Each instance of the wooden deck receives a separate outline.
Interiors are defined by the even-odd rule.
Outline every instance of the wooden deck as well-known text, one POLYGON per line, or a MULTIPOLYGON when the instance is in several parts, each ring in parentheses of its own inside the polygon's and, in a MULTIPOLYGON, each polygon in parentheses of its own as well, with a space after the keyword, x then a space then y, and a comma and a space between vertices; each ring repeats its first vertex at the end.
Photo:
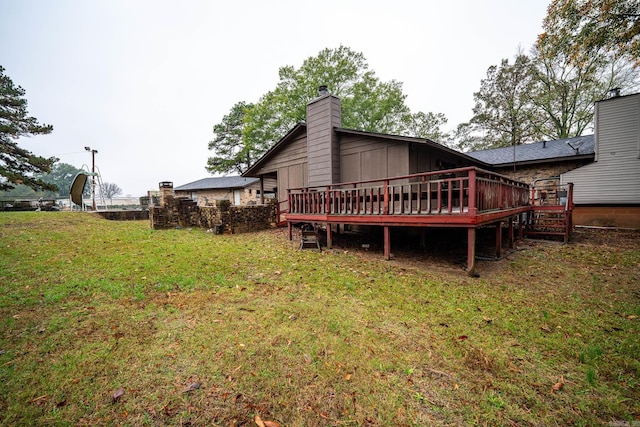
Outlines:
MULTIPOLYGON (((398 226, 427 227, 459 227, 468 229, 468 252, 467 269, 470 275, 475 274, 475 243, 476 229, 481 226, 508 221, 510 234, 513 235, 513 221, 520 221, 521 214, 532 211, 531 189, 529 185, 492 172, 473 167, 468 167, 389 178, 336 184, 318 187, 293 188, 288 190, 288 209, 286 215, 290 238, 292 238, 292 225, 298 223, 373 225, 384 227, 384 250, 385 260, 390 258, 390 234, 389 227, 398 226)), ((331 248, 331 227, 327 226, 327 245, 331 248)), ((501 225, 496 230, 496 239, 501 238, 501 225)))

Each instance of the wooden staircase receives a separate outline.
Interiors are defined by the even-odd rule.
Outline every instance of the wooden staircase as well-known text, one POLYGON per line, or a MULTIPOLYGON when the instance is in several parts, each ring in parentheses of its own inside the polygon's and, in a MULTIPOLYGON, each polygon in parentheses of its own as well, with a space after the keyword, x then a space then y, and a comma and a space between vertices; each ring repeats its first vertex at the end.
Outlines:
POLYGON ((548 205, 546 206, 534 206, 529 215, 525 230, 526 236, 536 238, 543 237, 552 237, 561 238, 566 243, 568 242, 570 233, 572 227, 571 210, 561 205, 548 205))
POLYGON ((545 238, 550 237, 561 238, 567 244, 572 228, 573 190, 573 184, 560 185, 555 182, 550 183, 545 181, 557 181, 555 178, 534 181, 532 185, 532 192, 531 196, 532 204, 532 209, 529 213, 525 229, 525 234, 529 237, 540 237, 545 238))

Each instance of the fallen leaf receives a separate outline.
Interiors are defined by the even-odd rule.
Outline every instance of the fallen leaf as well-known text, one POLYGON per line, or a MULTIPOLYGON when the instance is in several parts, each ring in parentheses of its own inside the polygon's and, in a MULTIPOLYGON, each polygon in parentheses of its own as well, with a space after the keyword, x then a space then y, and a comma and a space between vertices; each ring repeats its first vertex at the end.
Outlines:
POLYGON ((637 318, 639 316, 635 315, 628 315, 627 318, 628 319, 632 320, 637 318))
POLYGON ((279 423, 274 421, 264 421, 264 426, 267 427, 281 427, 279 423))
POLYGON ((561 376, 559 381, 555 384, 553 385, 551 389, 551 393, 555 393, 561 390, 564 386, 564 378, 565 377, 561 376))
POLYGON ((307 364, 311 364, 312 363, 312 359, 310 355, 306 354, 303 355, 304 360, 307 364))
POLYGON ((465 340, 469 337, 465 335, 462 335, 458 337, 458 340, 465 340))
POLYGON ((345 375, 345 380, 348 381, 351 379, 351 374, 349 373, 345 375))
POLYGON ((260 417, 259 415, 256 415, 254 420, 257 426, 262 427, 266 427, 264 422, 263 421, 260 417))
POLYGON ((192 391, 196 390, 200 388, 202 384, 201 382, 196 382, 189 384, 183 391, 183 393, 188 393, 192 391))
POLYGON ((121 388, 119 389, 118 389, 112 393, 112 399, 114 403, 118 401, 124 394, 124 390, 121 388))

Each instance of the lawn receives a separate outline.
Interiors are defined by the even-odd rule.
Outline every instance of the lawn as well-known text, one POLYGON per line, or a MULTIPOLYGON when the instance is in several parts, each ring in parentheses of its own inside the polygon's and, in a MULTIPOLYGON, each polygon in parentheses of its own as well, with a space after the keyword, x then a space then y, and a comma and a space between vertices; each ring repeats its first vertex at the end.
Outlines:
POLYGON ((618 425, 640 424, 640 232, 578 231, 570 244, 522 241, 517 251, 499 262, 479 261, 480 278, 469 278, 461 268, 432 251, 412 258, 400 253, 391 261, 384 261, 381 252, 344 249, 299 251, 282 230, 235 235, 215 235, 200 229, 151 230, 146 221, 112 222, 87 213, 0 213, 0 425, 276 425, 287 426, 348 425, 515 425, 519 426, 618 425))

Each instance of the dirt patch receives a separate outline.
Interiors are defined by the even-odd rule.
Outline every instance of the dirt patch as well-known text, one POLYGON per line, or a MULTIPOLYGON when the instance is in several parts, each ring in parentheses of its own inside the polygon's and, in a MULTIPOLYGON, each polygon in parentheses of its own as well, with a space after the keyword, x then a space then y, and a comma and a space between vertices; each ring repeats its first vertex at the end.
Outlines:
MULTIPOLYGON (((402 267, 433 271, 464 272, 466 265, 467 235, 465 229, 441 229, 411 230, 392 228, 391 241, 392 262, 402 267)), ((505 240, 503 244, 503 257, 499 260, 495 258, 495 233, 493 228, 478 228, 476 250, 478 271, 482 274, 501 272, 505 264, 525 251, 544 246, 564 245, 561 241, 529 239, 518 241, 514 249, 509 249, 505 240)), ((608 247, 631 250, 640 250, 640 230, 588 228, 576 228, 572 233, 569 246, 575 245, 597 247, 608 247)), ((332 251, 349 251, 369 260, 383 260, 383 240, 381 228, 365 233, 344 232, 333 234, 332 251)), ((319 232, 323 250, 326 250, 326 234, 323 229, 319 232)), ((294 229, 292 245, 299 245, 299 230, 294 229)), ((287 239, 287 228, 274 230, 274 233, 281 234, 283 238, 287 239)))

